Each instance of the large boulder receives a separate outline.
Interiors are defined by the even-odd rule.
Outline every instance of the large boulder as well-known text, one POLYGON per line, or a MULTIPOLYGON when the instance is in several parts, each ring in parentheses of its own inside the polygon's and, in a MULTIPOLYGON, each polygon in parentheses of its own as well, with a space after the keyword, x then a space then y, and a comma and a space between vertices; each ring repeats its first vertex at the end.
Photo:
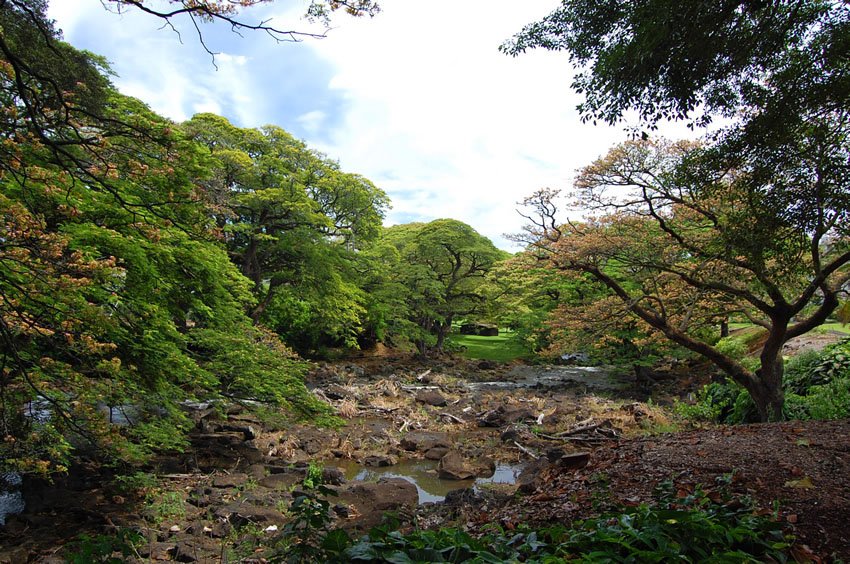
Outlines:
POLYGON ((415 397, 415 400, 420 403, 424 403, 436 407, 443 407, 447 405, 448 401, 439 391, 424 389, 418 391, 415 397))
POLYGON ((404 435, 401 440, 401 447, 407 451, 418 452, 426 452, 436 448, 447 448, 451 447, 451 442, 446 433, 439 432, 419 431, 410 431, 404 435))
POLYGON ((359 516, 350 525, 359 530, 367 530, 381 523, 383 516, 386 512, 401 512, 412 511, 418 505, 419 497, 416 485, 402 478, 383 478, 375 483, 371 482, 353 481, 340 488, 338 499, 343 506, 353 505, 355 509, 352 514, 359 516))

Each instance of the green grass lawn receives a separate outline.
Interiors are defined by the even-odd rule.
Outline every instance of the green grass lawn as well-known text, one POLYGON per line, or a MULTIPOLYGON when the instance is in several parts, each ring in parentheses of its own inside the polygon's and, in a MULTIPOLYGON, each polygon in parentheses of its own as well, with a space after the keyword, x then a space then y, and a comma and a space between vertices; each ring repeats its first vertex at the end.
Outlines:
MULTIPOLYGON (((850 335, 850 324, 844 325, 836 322, 822 324, 813 330, 816 331, 824 332, 828 331, 836 331, 850 335)), ((755 326, 750 323, 735 322, 728 324, 731 330, 743 329, 753 327, 755 326)))
POLYGON ((451 343, 462 348, 460 354, 470 359, 487 360, 498 362, 505 362, 525 357, 529 354, 523 347, 511 340, 511 333, 501 330, 499 336, 490 337, 467 335, 456 333, 450 336, 451 343))

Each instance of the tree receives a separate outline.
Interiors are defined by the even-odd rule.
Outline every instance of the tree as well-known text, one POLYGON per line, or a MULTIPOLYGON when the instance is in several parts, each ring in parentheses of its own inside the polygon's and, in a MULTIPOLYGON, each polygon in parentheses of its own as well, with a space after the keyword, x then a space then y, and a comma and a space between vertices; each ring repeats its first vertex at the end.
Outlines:
POLYGON ((498 250, 490 240, 477 233, 472 227, 459 221, 450 219, 438 219, 427 224, 415 223, 390 227, 385 232, 385 238, 398 249, 402 261, 399 276, 407 289, 408 314, 418 330, 412 337, 421 356, 426 356, 430 349, 440 351, 455 319, 472 314, 482 309, 485 298, 482 287, 486 274, 495 262, 506 257, 506 253, 498 250))
POLYGON ((540 191, 527 201, 537 210, 531 229, 533 244, 549 253, 558 268, 587 273, 606 286, 634 316, 675 343, 708 358, 750 392, 763 421, 782 416, 782 345, 822 323, 838 307, 838 298, 850 276, 850 210, 847 205, 846 130, 840 122, 832 128, 815 124, 798 147, 781 147, 783 163, 769 172, 764 162, 734 158, 713 148, 703 150, 693 144, 635 141, 619 146, 581 172, 576 183, 582 204, 598 214, 583 223, 557 224, 552 192, 540 191), (756 370, 752 371, 711 344, 698 330, 735 314, 745 316, 768 330, 756 370))
POLYGON ((845 3, 826 0, 782 0, 767 2, 728 0, 707 3, 672 0, 639 0, 634 2, 579 0, 563 0, 560 7, 542 20, 528 25, 501 49, 513 56, 536 47, 567 52, 578 70, 572 86, 587 98, 579 107, 584 119, 618 122, 628 110, 634 110, 650 125, 662 119, 693 119, 698 123, 705 123, 718 113, 747 124, 760 124, 777 132, 788 131, 809 117, 846 108, 850 88, 849 57, 850 47, 850 11, 845 3))
POLYGON ((243 277, 215 238, 206 201, 200 198, 199 183, 210 174, 209 157, 171 122, 155 114, 137 100, 120 95, 111 86, 104 61, 62 43, 44 15, 44 2, 18 0, 0 3, 0 95, 4 103, 0 132, 0 221, 4 227, 0 245, 0 457, 4 468, 44 474, 63 469, 74 456, 74 448, 93 447, 96 453, 122 461, 137 461, 156 449, 182 447, 187 420, 177 404, 181 399, 245 396, 288 405, 305 414, 323 410, 302 384, 304 365, 265 330, 255 327, 244 311, 253 305, 250 281, 243 277), (111 409, 132 406, 136 425, 122 430, 109 424, 111 409))
POLYGON ((236 128, 224 118, 210 114, 198 114, 181 126, 192 138, 208 148, 214 169, 212 176, 204 182, 205 194, 213 206, 214 220, 221 232, 230 255, 245 276, 252 280, 257 302, 251 313, 252 318, 269 326, 300 351, 307 352, 329 344, 355 346, 365 313, 363 292, 358 286, 352 263, 357 260, 357 250, 378 236, 384 212, 389 202, 387 195, 362 176, 341 171, 338 164, 308 147, 279 127, 267 126, 259 130, 236 128))

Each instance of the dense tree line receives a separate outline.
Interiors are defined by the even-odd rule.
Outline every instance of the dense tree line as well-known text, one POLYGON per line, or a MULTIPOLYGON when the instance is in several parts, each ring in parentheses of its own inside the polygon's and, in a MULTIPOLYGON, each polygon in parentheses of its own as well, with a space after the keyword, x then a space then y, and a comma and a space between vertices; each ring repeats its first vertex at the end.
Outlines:
POLYGON ((580 207, 591 214, 583 223, 560 224, 552 191, 540 191, 527 201, 533 209, 528 242, 559 270, 582 273, 603 286, 628 319, 682 347, 708 358, 750 393, 763 420, 783 417, 783 344, 811 330, 837 311, 850 279, 850 65, 850 12, 846 3, 825 0, 729 1, 711 3, 646 0, 633 2, 566 0, 550 16, 527 26, 502 48, 515 55, 533 47, 566 52, 579 70, 572 85, 585 97, 579 109, 584 119, 618 123, 630 110, 640 115, 643 138, 614 148, 579 174, 576 186, 580 207), (764 327, 767 335, 755 370, 718 348, 708 326, 721 323, 735 315, 764 327), (699 145, 650 140, 648 133, 663 119, 686 120, 693 126, 707 125, 720 116, 728 122, 699 145))
MULTIPOLYGON (((424 343, 429 332, 439 349, 454 315, 471 311, 480 301, 467 277, 481 277, 499 254, 491 244, 461 222, 446 221, 410 228, 420 234, 412 242, 381 226, 389 198, 365 177, 343 171, 336 162, 310 148, 277 126, 243 130, 219 116, 203 113, 179 125, 157 115, 140 102, 114 90, 105 61, 62 42, 40 0, 8 0, 0 3, 0 96, 3 100, 0 151, 0 338, 0 427, 3 467, 42 474, 61 469, 81 454, 138 462, 159 449, 183 448, 187 423, 179 402, 222 398, 259 400, 287 408, 293 417, 328 413, 327 407, 309 394, 303 383, 308 358, 330 347, 355 347, 381 341, 424 343), (123 429, 109 423, 117 409, 134 423, 123 429), (423 314, 419 298, 425 294, 436 311, 423 314), (451 240, 452 265, 439 255, 451 240)), ((230 3, 182 3, 176 15, 233 17, 230 3)), ((365 9, 369 3, 330 3, 325 8, 365 9)), ((144 8, 141 2, 117 2, 118 6, 144 8)))

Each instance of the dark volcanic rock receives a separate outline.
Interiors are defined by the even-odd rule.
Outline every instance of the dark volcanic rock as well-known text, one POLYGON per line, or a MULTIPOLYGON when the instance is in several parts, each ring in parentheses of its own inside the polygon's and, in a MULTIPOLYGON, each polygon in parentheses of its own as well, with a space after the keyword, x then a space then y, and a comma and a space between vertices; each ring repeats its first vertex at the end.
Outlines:
POLYGON ((421 390, 417 392, 415 399, 418 402, 437 407, 443 407, 447 405, 447 399, 440 393, 434 390, 421 390))
POLYGON ((339 490, 339 497, 343 505, 353 505, 358 516, 350 526, 362 530, 368 529, 381 523, 384 513, 390 511, 396 512, 407 511, 412 511, 418 503, 418 492, 415 485, 401 478, 383 478, 376 483, 362 482, 350 482, 339 490))
POLYGON ((394 456, 388 455, 372 455, 366 457, 363 461, 364 465, 374 467, 386 467, 395 465, 398 461, 394 456))
POLYGON ((525 467, 517 478, 518 490, 524 493, 529 493, 533 492, 543 484, 543 480, 542 473, 552 465, 547 458, 540 458, 532 462, 525 467))
POLYGON ((406 450, 417 452, 426 452, 432 449, 441 447, 448 448, 452 445, 446 433, 421 431, 410 431, 401 440, 401 447, 406 450))
POLYGON ((437 469, 439 478, 454 480, 464 480, 476 477, 476 471, 469 462, 460 455, 457 451, 450 451, 440 459, 437 469))
POLYGON ((478 420, 478 426, 485 427, 501 427, 513 423, 528 421, 536 421, 537 417, 529 408, 523 407, 516 407, 501 406, 494 410, 491 410, 483 414, 478 420))

